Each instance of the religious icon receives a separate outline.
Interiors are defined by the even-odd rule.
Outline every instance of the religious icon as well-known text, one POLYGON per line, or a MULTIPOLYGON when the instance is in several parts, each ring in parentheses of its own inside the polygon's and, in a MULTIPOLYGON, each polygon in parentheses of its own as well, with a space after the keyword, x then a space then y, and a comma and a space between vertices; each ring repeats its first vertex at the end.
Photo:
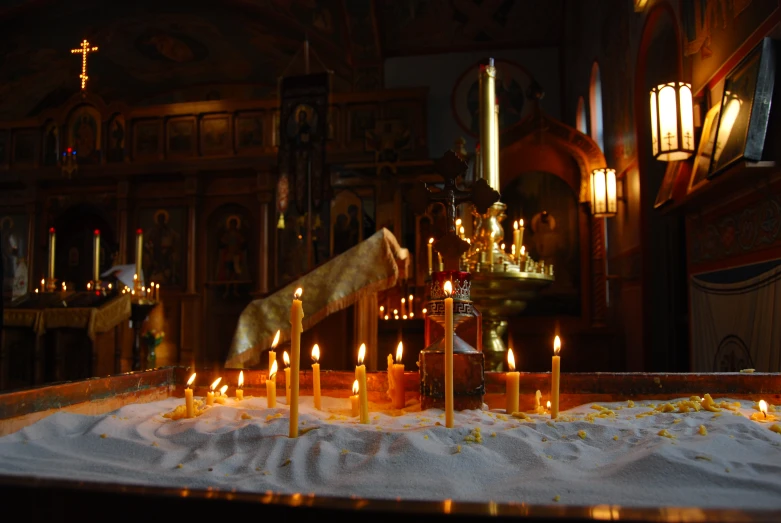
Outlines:
POLYGON ((77 154, 77 162, 80 164, 90 164, 99 163, 100 157, 101 132, 100 127, 101 118, 99 112, 94 107, 88 106, 82 106, 74 112, 69 121, 69 146, 73 148, 77 154))
POLYGON ((113 162, 121 162, 124 160, 125 148, 125 118, 121 115, 116 115, 112 120, 109 126, 109 136, 108 161, 113 162))
POLYGON ((10 292, 13 299, 23 295, 27 292, 27 268, 24 245, 20 232, 15 228, 15 224, 21 222, 21 215, 16 221, 10 216, 0 217, 0 245, 2 254, 3 272, 4 277, 2 284, 3 294, 10 292))
POLYGON ((241 149, 262 147, 264 138, 262 113, 254 114, 240 114, 237 118, 236 122, 237 148, 241 149))
POLYGON ((49 122, 46 126, 44 133, 44 165, 49 166, 56 165, 58 160, 58 125, 54 122, 49 122))
POLYGON ((163 284, 178 284, 180 279, 179 268, 181 242, 179 232, 171 227, 169 212, 163 209, 159 209, 154 214, 154 224, 148 234, 145 233, 144 238, 145 243, 144 247, 143 268, 145 281, 154 281, 163 284))
POLYGON ((234 296, 238 297, 237 282, 247 283, 250 279, 247 268, 247 239, 243 231, 241 218, 237 215, 231 215, 226 220, 223 231, 220 235, 216 281, 225 283, 224 299, 232 288, 234 296))
POLYGON ((155 156, 159 154, 160 148, 161 125, 159 121, 142 121, 140 122, 134 122, 135 141, 135 156, 155 156))
POLYGON ((189 155, 194 153, 194 121, 189 118, 182 120, 173 120, 168 122, 168 151, 170 154, 183 155, 189 155))
POLYGON ((207 117, 202 120, 201 125, 202 134, 201 137, 201 149, 206 154, 224 154, 229 152, 229 131, 228 118, 223 116, 216 116, 214 117, 207 117))

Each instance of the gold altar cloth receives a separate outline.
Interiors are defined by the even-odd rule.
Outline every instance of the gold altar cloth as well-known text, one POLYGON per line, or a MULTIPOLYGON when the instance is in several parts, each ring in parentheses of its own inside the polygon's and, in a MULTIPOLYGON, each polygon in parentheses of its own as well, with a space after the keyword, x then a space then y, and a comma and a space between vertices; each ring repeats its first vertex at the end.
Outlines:
POLYGON ((294 292, 299 287, 303 288, 304 329, 308 329, 329 315, 350 306, 364 296, 395 286, 400 275, 406 273, 409 260, 408 249, 401 248, 391 232, 383 228, 369 238, 312 271, 268 297, 254 301, 247 306, 240 316, 229 354, 225 366, 229 368, 245 368, 260 365, 262 353, 270 347, 277 330, 281 330, 281 341, 290 340, 290 310, 294 292))
POLYGON ((130 295, 120 295, 98 307, 71 307, 35 309, 4 309, 4 327, 24 327, 32 329, 39 336, 44 334, 47 329, 66 328, 73 328, 85 330, 89 338, 94 340, 95 334, 108 331, 120 323, 129 319, 131 315, 131 302, 130 295))

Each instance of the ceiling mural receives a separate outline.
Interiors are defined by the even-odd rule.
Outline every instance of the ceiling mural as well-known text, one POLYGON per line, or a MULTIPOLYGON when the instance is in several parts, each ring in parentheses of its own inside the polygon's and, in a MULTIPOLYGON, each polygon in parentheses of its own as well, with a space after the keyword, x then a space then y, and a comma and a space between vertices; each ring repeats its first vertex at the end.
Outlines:
POLYGON ((463 51, 516 46, 520 47, 554 45, 560 41, 565 0, 377 0, 381 31, 383 35, 383 48, 386 55, 435 53, 445 51, 463 51))
POLYGON ((305 38, 310 41, 312 71, 334 70, 334 91, 382 89, 383 59, 387 55, 546 44, 559 37, 558 16, 564 0, 427 0, 220 0, 219 9, 204 7, 205 3, 182 0, 137 0, 129 2, 42 0, 13 0, 0 8, 0 120, 13 120, 33 116, 67 102, 80 89, 81 55, 69 53, 85 39, 100 49, 87 55, 88 89, 108 102, 122 101, 132 105, 141 105, 223 99, 248 99, 274 96, 279 75, 304 73, 299 51, 305 38))

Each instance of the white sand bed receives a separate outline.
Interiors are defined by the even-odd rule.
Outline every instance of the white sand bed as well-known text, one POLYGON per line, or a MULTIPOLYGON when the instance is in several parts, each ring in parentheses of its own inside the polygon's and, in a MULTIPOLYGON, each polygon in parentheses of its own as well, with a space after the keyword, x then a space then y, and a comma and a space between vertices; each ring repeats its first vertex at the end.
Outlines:
POLYGON ((371 412, 370 425, 361 425, 347 415, 348 399, 323 398, 323 411, 313 410, 311 397, 302 398, 299 439, 288 439, 288 407, 266 408, 265 398, 251 398, 209 408, 199 418, 174 421, 161 416, 184 401, 172 398, 156 403, 128 405, 108 415, 92 416, 58 413, 0 440, 0 474, 203 489, 208 488, 257 492, 298 493, 328 496, 403 499, 515 502, 538 504, 652 506, 695 506, 707 508, 777 509, 781 507, 781 435, 768 429, 772 425, 747 419, 755 411, 751 402, 742 401, 738 416, 731 412, 658 413, 637 419, 636 415, 650 410, 645 402, 632 409, 625 404, 602 404, 615 410, 615 417, 587 419, 586 415, 599 413, 588 404, 563 414, 572 421, 550 422, 547 416, 530 415, 530 422, 487 411, 456 412, 455 429, 445 429, 442 410, 371 412), (665 428, 674 439, 658 435, 665 428), (707 436, 699 433, 700 424, 707 428, 707 436))

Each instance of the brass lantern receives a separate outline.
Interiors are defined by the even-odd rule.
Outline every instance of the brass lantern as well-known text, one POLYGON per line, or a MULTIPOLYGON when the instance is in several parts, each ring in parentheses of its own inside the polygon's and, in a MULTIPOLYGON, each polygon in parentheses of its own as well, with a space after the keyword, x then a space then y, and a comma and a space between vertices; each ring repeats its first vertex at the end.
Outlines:
POLYGON ((617 211, 617 186, 615 169, 609 168, 601 168, 592 170, 591 178, 592 214, 596 217, 612 217, 616 215, 617 211))
POLYGON ((682 82, 668 82, 651 89, 650 98, 652 150, 655 158, 662 161, 678 161, 688 159, 695 151, 692 92, 690 84, 682 82))

